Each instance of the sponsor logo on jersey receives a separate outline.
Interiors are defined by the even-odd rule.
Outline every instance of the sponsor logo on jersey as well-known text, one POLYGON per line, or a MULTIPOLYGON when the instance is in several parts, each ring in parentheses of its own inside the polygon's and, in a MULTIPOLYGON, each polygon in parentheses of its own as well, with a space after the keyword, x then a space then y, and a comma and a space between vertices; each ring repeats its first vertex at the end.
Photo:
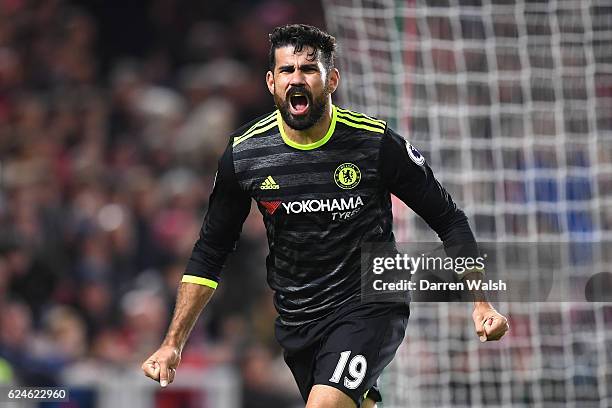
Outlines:
POLYGON ((354 197, 334 199, 317 199, 294 201, 282 204, 285 209, 287 214, 297 214, 304 213, 323 212, 346 211, 354 210, 360 208, 363 204, 363 199, 359 196, 354 197))
POLYGON ((275 214, 274 213, 280 205, 282 201, 260 201, 260 204, 264 207, 265 207, 267 212, 271 215, 275 214))
POLYGON ((349 163, 344 163, 337 167, 334 173, 334 179, 336 183, 340 188, 345 189, 351 189, 357 186, 361 179, 361 173, 359 169, 355 164, 349 163))
POLYGON ((413 146, 407 141, 406 142, 406 148, 409 156, 414 163, 420 166, 422 166, 423 165, 425 161, 425 157, 413 146))
POLYGON ((262 190, 275 190, 280 188, 280 187, 271 176, 269 176, 261 183, 260 188, 262 190))

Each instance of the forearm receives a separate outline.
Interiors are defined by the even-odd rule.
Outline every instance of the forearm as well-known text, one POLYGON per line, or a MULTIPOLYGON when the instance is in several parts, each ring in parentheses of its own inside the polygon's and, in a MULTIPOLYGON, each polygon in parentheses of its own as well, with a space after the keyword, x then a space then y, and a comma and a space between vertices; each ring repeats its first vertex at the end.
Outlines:
MULTIPOLYGON (((469 300, 473 302, 475 308, 484 306, 487 307, 491 306, 486 297, 485 292, 479 289, 473 289, 468 291, 469 300)), ((462 277, 461 281, 465 282, 470 281, 478 281, 482 280, 483 274, 480 272, 471 272, 462 277)))
POLYGON ((162 345, 175 347, 182 350, 201 312, 214 293, 214 289, 207 286, 189 283, 180 283, 173 317, 162 345))

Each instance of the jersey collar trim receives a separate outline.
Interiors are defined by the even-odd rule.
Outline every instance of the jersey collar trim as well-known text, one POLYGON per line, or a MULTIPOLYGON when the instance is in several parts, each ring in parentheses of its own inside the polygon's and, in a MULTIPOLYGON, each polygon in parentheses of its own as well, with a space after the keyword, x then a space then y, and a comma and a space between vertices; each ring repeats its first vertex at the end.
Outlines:
POLYGON ((284 130, 283 125, 282 117, 279 110, 276 111, 277 119, 277 124, 282 138, 285 143, 286 144, 294 148, 301 150, 310 150, 315 149, 323 145, 328 142, 334 133, 337 120, 337 115, 336 106, 332 104, 332 115, 330 124, 329 128, 327 132, 323 138, 315 142, 307 144, 301 144, 291 140, 286 134, 284 130))

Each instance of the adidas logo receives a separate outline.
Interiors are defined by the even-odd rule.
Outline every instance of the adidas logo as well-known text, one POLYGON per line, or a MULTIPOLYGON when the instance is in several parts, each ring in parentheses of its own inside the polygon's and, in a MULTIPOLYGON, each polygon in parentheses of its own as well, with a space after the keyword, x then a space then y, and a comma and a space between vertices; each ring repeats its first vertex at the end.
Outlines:
POLYGON ((274 180, 271 176, 268 176, 262 183, 260 186, 261 191, 262 190, 268 190, 279 189, 280 187, 274 180))

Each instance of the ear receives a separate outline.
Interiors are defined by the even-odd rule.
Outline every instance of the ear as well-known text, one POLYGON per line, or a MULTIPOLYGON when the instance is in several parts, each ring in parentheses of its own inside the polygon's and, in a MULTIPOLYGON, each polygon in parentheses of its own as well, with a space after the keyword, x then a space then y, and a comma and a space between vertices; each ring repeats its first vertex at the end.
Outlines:
POLYGON ((269 91, 273 96, 274 94, 274 77, 272 72, 270 71, 269 70, 266 74, 266 83, 269 91))
POLYGON ((334 68, 330 70, 329 77, 329 88, 331 91, 331 93, 334 93, 337 88, 339 84, 340 79, 340 75, 338 69, 334 68))

